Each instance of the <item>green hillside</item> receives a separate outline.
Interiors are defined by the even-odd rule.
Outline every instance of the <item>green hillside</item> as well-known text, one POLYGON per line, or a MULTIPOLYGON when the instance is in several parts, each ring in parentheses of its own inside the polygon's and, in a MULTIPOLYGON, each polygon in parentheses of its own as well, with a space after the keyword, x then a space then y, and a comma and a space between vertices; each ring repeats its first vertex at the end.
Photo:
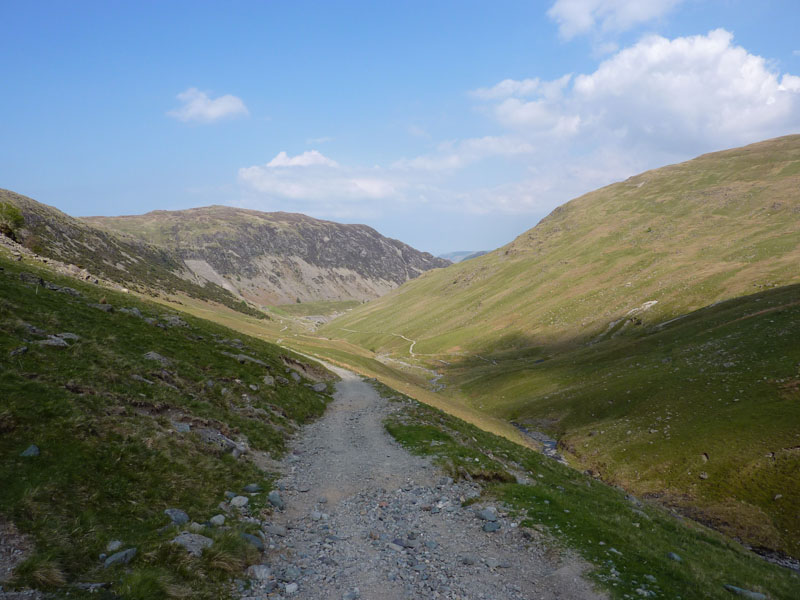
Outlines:
POLYGON ((272 479, 268 466, 285 451, 285 442, 299 425, 322 414, 330 396, 313 391, 306 372, 316 379, 330 377, 323 369, 309 367, 302 377, 294 370, 302 359, 278 347, 186 315, 180 315, 134 297, 58 275, 0 252, 0 525, 10 520, 32 541, 32 553, 16 569, 13 585, 55 592, 57 597, 99 597, 76 584, 91 583, 111 587, 101 597, 144 599, 176 597, 228 598, 231 580, 261 556, 244 534, 258 533, 235 509, 220 509, 228 491, 243 493, 248 484, 259 484, 261 493, 249 494, 249 514, 264 515, 270 510, 267 498, 272 479), (201 556, 194 557, 172 542, 185 529, 214 541, 201 556), (171 526, 166 508, 186 511, 190 522, 171 526), (128 549, 137 549, 132 559, 107 566, 103 560, 128 549), (226 517, 225 527, 211 526, 209 520, 220 512, 226 517), (122 544, 115 550, 106 546, 116 539, 122 544))
POLYGON ((733 150, 709 154, 681 164, 650 171, 606 187, 565 204, 512 243, 485 256, 425 274, 388 295, 355 310, 322 331, 373 348, 407 353, 408 344, 390 333, 399 333, 417 341, 414 351, 419 354, 481 354, 554 343, 586 341, 605 332, 613 322, 626 327, 626 316, 645 323, 661 322, 718 301, 763 289, 800 281, 797 265, 800 261, 800 136, 788 136, 733 150))
POLYGON ((789 136, 651 171, 578 198, 560 208, 509 245, 480 258, 426 274, 382 298, 356 308, 320 329, 322 335, 411 363, 436 369, 445 387, 438 393, 494 416, 516 421, 558 438, 561 450, 574 466, 680 510, 752 545, 800 557, 800 479, 800 404, 798 394, 800 355, 800 270, 800 136, 789 136))

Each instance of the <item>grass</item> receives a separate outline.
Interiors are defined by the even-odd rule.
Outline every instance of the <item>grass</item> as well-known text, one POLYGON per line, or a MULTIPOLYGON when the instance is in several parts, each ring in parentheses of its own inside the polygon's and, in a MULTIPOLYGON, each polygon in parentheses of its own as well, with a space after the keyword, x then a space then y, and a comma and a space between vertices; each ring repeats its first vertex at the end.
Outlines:
POLYGON ((342 301, 324 301, 306 302, 291 304, 284 304, 271 307, 271 311, 279 315, 286 315, 296 317, 314 316, 318 315, 323 316, 327 316, 345 312, 362 304, 362 302, 357 300, 346 300, 342 301))
POLYGON ((384 386, 377 385, 382 394, 402 404, 403 409, 387 418, 386 427, 390 434, 412 452, 433 457, 457 478, 467 476, 484 480, 487 495, 504 504, 518 516, 523 526, 539 530, 554 541, 575 550, 594 567, 590 576, 614 598, 693 598, 724 599, 732 597, 722 586, 727 584, 764 593, 774 600, 796 598, 800 592, 800 574, 768 563, 720 534, 654 505, 626 495, 623 491, 592 479, 539 454, 491 434, 452 416, 412 400, 384 386), (667 553, 674 553, 681 557, 681 562, 670 560, 667 553), (515 483, 517 474, 526 477, 527 483, 515 483))
POLYGON ((264 511, 271 478, 247 458, 257 451, 280 458, 291 431, 323 413, 328 399, 297 383, 268 387, 261 379, 267 374, 289 376, 283 356, 305 360, 281 348, 183 314, 186 326, 159 327, 118 309, 131 306, 164 326, 166 308, 120 293, 61 277, 32 265, 0 258, 0 512, 34 540, 36 550, 16 571, 15 586, 27 585, 79 598, 82 592, 70 587, 80 581, 110 582, 119 598, 185 597, 200 598, 226 597, 231 575, 257 558, 236 536, 246 526, 233 521, 231 535, 207 529, 202 534, 216 538, 213 548, 196 560, 169 542, 178 532, 160 530, 169 521, 162 511, 173 506, 185 510, 193 521, 203 523, 216 513, 226 490, 240 491, 247 483, 260 482, 266 491, 250 500, 253 512, 264 511), (129 566, 104 569, 98 557, 113 538, 139 550, 129 566), (252 452, 239 459, 202 439, 202 428, 216 429, 231 438, 247 443, 252 452), (21 282, 20 271, 37 274, 47 281, 79 290, 79 297, 21 282), (38 345, 33 326, 48 334, 73 333, 79 337, 61 348, 38 345), (242 363, 225 353, 249 355, 267 364, 242 363), (143 357, 152 350, 170 360, 165 366, 143 357), (177 433, 173 424, 176 420, 193 424, 189 433, 177 433), (42 451, 39 457, 19 456, 32 443, 42 451), (108 314, 91 305, 103 300, 117 310, 108 314), (12 352, 24 345, 29 350, 12 356, 12 352))

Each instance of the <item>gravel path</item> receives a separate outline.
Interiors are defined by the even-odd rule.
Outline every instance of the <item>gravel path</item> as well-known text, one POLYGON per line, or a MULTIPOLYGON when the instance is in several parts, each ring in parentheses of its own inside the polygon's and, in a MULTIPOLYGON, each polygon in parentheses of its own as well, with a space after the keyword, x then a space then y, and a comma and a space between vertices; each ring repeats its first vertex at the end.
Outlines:
POLYGON ((277 483, 286 507, 263 526, 269 538, 262 581, 254 579, 249 589, 241 591, 242 598, 355 599, 388 600, 418 598, 477 599, 587 599, 602 598, 581 575, 586 565, 549 547, 537 533, 522 529, 499 506, 496 517, 489 512, 483 514, 496 521, 480 519, 476 513, 486 505, 460 506, 463 501, 481 493, 476 483, 454 483, 426 459, 410 455, 385 432, 382 421, 391 412, 402 408, 381 398, 369 384, 348 371, 329 367, 343 377, 325 417, 305 428, 282 465, 283 478, 277 483))

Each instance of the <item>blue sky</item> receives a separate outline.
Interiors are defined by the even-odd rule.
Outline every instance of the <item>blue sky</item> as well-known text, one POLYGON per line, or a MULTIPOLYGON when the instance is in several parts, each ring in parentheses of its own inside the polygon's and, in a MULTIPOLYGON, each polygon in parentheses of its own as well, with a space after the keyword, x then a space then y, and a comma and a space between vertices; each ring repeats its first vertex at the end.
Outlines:
POLYGON ((632 0, 331 2, 19 2, 0 0, 0 76, 0 185, 76 215, 114 215, 215 204, 300 212, 344 222, 361 222, 431 253, 498 247, 534 225, 554 207, 582 193, 645 170, 706 152, 800 131, 800 4, 795 0, 632 0))

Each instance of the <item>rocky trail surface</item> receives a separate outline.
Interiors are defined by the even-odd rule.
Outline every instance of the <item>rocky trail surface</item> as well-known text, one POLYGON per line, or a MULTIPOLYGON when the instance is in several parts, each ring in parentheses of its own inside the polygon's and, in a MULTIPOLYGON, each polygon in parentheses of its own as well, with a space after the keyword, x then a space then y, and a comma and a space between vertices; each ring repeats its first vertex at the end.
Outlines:
POLYGON ((294 442, 292 451, 281 464, 283 474, 270 498, 280 507, 263 527, 267 538, 263 565, 249 568, 250 583, 240 583, 240 598, 250 600, 284 597, 321 600, 440 598, 449 599, 590 599, 602 597, 582 575, 586 565, 576 558, 549 546, 543 535, 518 527, 518 520, 497 508, 478 502, 466 507, 462 503, 481 494, 477 483, 455 482, 427 460, 408 453, 385 432, 383 419, 403 406, 386 401, 366 382, 350 372, 333 368, 343 378, 325 417, 306 427, 294 442))

